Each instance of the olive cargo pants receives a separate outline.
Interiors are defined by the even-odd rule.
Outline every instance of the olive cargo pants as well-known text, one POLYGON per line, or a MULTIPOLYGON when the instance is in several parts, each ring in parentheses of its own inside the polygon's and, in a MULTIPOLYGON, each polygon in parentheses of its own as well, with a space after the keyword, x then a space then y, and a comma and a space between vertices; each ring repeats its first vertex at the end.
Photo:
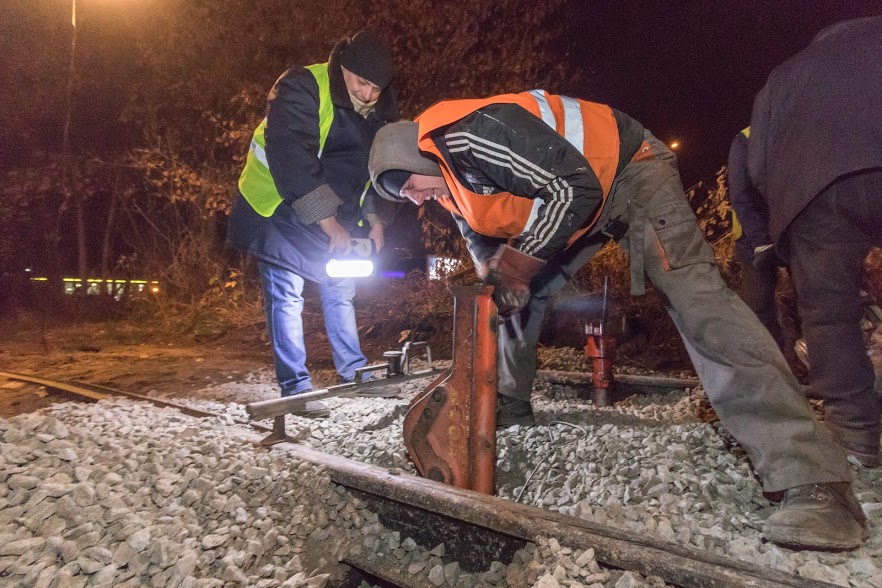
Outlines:
MULTIPOLYGON (((725 285, 683 190, 673 154, 647 131, 645 138, 656 157, 629 163, 615 180, 600 226, 604 226, 609 219, 620 219, 630 227, 618 243, 631 257, 632 293, 642 294, 644 271, 654 286, 681 335, 697 373, 723 425, 746 450, 768 493, 806 484, 851 481, 851 472, 844 453, 834 444, 826 428, 816 420, 775 341, 741 299, 725 285)), ((533 295, 523 312, 499 323, 499 394, 528 400, 536 370, 536 349, 548 298, 563 287, 568 279, 610 240, 599 232, 582 238, 554 259, 532 283, 533 295)))

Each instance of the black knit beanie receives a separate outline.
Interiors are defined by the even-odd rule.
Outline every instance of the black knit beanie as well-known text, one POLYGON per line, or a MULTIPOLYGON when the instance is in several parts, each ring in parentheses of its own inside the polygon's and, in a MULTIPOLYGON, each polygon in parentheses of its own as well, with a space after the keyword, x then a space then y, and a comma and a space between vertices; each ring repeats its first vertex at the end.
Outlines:
POLYGON ((353 73, 367 80, 383 89, 389 84, 393 76, 393 66, 391 53, 382 41, 373 33, 367 30, 362 30, 352 37, 343 48, 340 58, 340 64, 353 73))

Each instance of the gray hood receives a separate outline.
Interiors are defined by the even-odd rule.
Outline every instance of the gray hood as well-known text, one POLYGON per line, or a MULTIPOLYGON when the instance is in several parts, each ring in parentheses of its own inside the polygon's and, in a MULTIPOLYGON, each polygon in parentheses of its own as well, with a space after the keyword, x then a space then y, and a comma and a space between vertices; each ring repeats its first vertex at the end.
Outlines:
POLYGON ((442 173, 439 165, 432 156, 423 155, 418 148, 418 123, 411 121, 402 121, 386 125, 377 132, 372 145, 368 163, 371 181, 376 191, 384 198, 398 203, 402 199, 388 193, 378 181, 378 177, 384 172, 392 170, 401 170, 416 174, 441 177, 442 173))

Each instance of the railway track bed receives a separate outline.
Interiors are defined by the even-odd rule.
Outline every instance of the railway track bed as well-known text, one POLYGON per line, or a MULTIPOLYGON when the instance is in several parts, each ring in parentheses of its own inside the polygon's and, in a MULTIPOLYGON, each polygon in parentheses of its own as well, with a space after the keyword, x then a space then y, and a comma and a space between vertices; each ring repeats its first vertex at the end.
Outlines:
MULTIPOLYGON (((249 548, 231 549, 213 561, 205 553, 222 550, 222 544, 206 550, 205 537, 222 535, 198 508, 192 517, 204 526, 194 571, 212 571, 224 584, 243 580, 234 570, 245 573, 260 561, 264 574, 273 566, 272 575, 256 579, 267 587, 279 585, 375 586, 634 586, 822 586, 851 584, 831 583, 714 553, 713 549, 697 549, 651 534, 635 532, 572 515, 573 508, 550 509, 456 489, 413 476, 404 458, 391 451, 376 466, 314 449, 340 446, 328 441, 329 436, 313 423, 292 417, 291 429, 302 442, 280 444, 270 451, 254 446, 269 423, 250 433, 240 411, 225 415, 146 397, 123 395, 105 388, 31 378, 32 382, 101 403, 98 431, 126 440, 123 445, 135 450, 141 445, 132 439, 149 439, 151 422, 156 436, 177 439, 183 451, 198 453, 187 445, 191 439, 202 440, 199 450, 218 450, 224 439, 248 455, 248 474, 230 474, 229 467, 219 469, 242 488, 234 495, 247 504, 231 520, 241 520, 246 531, 261 527, 254 522, 272 517, 259 509, 281 514, 271 529, 285 528, 291 548, 252 554, 251 567, 230 563, 249 548), (298 493, 297 479, 285 474, 285 464, 297 464, 315 483, 318 504, 294 526, 278 509, 291 505, 279 497, 298 493)), ((210 477, 229 499, 232 490, 211 466, 212 458, 209 454, 199 476, 167 492, 161 468, 148 485, 152 502, 180 504, 196 482, 210 477)), ((396 426, 406 400, 369 401, 369 411, 376 418, 358 433, 365 438, 396 426), (388 414, 376 414, 382 405, 388 414)), ((524 431, 502 432, 499 480, 503 493, 520 490, 519 498, 532 496, 522 470, 518 489, 506 481, 518 472, 503 472, 524 431)), ((65 406, 48 411, 60 421, 80 428, 90 422, 88 406, 65 406)), ((836 561, 859 562, 869 573, 880 555, 867 549, 855 559, 840 555, 836 561)), ((227 541, 240 547, 260 539, 260 532, 248 537, 244 533, 227 541)), ((0 505, 21 500, 25 489, 20 488, 0 498, 0 505)), ((13 561, 0 575, 15 578, 13 561)), ((351 424, 341 399, 342 425, 351 424)), ((192 585, 209 586, 212 578, 202 577, 192 585)), ((300 498, 309 494, 310 484, 300 486, 300 498)), ((29 496, 51 481, 29 487, 29 496)), ((167 460, 169 450, 158 445, 156 450, 167 460)), ((812 569, 810 557, 803 562, 803 573, 812 569)), ((12 556, 0 550, 0 566, 12 556)), ((172 466, 175 476, 194 476, 172 466)), ((9 523, 0 517, 0 537, 9 523)), ((156 463, 157 455, 148 455, 145 464, 156 463)), ((565 386, 565 380, 555 375, 556 386, 565 386)), ((571 426, 586 428, 594 425, 583 422, 571 426)), ((22 375, 4 373, 0 377, 18 378, 22 375)), ((532 493, 533 501, 543 496, 538 490, 532 493)), ((23 470, 3 480, 7 484, 23 470)), ((614 417, 598 428, 617 422, 614 417)), ((129 566, 116 566, 117 573, 129 566)), ((558 445, 566 441, 560 433, 558 445)), ((232 455, 228 447, 221 454, 232 455)))

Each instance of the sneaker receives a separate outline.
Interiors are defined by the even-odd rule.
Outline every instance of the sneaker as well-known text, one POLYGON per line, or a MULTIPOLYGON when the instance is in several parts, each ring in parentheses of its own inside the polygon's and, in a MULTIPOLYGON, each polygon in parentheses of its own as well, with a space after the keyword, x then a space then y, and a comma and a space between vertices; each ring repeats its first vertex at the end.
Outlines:
POLYGON ((535 419, 530 401, 499 395, 497 405, 496 426, 503 428, 514 425, 531 426, 535 425, 535 419))
POLYGON ((831 421, 824 421, 833 436, 834 441, 863 466, 869 468, 876 468, 882 465, 882 454, 880 454, 880 430, 852 429, 841 426, 831 421))
POLYGON ((326 404, 318 400, 306 401, 304 409, 292 412, 293 415, 309 418, 325 418, 330 416, 330 409, 326 404))
POLYGON ((834 550, 849 550, 857 548, 869 536, 865 516, 852 491, 850 482, 802 485, 787 489, 780 509, 767 519, 763 527, 763 535, 767 540, 782 546, 803 549, 834 550))

